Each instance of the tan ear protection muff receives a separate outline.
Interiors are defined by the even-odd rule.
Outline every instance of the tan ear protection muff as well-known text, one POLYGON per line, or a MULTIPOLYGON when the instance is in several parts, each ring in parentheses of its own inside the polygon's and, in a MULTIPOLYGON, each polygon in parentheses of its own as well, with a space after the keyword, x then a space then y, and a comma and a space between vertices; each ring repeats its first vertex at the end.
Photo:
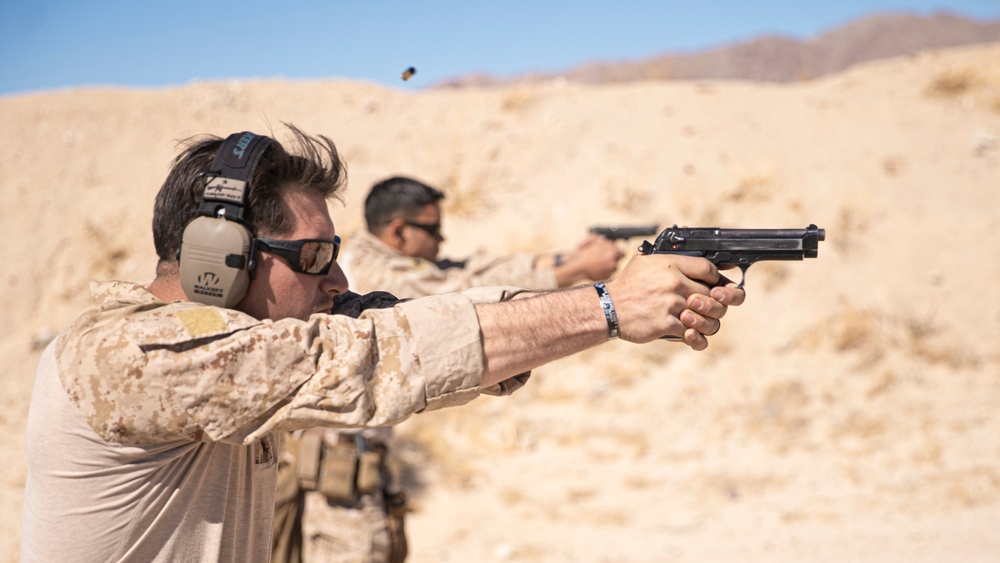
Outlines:
POLYGON ((249 204, 250 182, 257 163, 271 142, 270 138, 249 132, 231 134, 222 144, 209 171, 199 178, 205 181, 204 196, 198 211, 199 216, 187 224, 182 234, 178 256, 181 285, 189 300, 209 305, 231 308, 241 301, 246 294, 254 268, 254 230, 246 219, 249 204))

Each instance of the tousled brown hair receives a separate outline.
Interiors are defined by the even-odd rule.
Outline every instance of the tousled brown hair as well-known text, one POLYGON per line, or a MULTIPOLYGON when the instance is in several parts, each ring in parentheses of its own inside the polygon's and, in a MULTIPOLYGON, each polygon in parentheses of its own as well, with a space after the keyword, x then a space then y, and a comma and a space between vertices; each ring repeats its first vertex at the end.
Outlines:
MULTIPOLYGON (((346 183, 346 168, 332 140, 325 136, 310 136, 293 125, 285 123, 291 133, 293 151, 289 151, 275 139, 266 150, 256 166, 250 182, 249 206, 245 218, 255 232, 272 236, 280 236, 293 230, 295 220, 283 200, 283 193, 299 192, 320 195, 325 199, 342 199, 342 191, 346 183)), ((155 250, 161 262, 175 262, 183 228, 197 216, 204 188, 201 176, 208 172, 224 139, 213 136, 199 136, 183 141, 184 149, 173 161, 169 172, 155 199, 152 228, 155 250)))

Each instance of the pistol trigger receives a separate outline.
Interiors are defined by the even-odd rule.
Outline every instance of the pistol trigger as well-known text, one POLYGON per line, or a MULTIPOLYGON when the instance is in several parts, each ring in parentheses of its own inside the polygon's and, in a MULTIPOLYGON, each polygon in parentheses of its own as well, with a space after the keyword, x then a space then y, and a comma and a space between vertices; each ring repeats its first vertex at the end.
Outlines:
POLYGON ((742 277, 736 288, 739 289, 743 289, 746 277, 746 273, 749 267, 749 264, 742 264, 738 266, 740 267, 742 277))

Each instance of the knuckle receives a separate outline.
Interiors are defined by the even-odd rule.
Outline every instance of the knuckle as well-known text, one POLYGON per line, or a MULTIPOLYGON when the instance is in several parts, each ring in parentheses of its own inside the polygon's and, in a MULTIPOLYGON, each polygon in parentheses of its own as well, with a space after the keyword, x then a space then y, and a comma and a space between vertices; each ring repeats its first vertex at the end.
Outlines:
POLYGON ((686 298, 685 300, 675 293, 671 293, 667 299, 668 305, 668 312, 673 316, 677 316, 687 308, 686 298))
POLYGON ((713 279, 717 277, 718 273, 717 267, 707 260, 703 260, 700 265, 699 272, 699 277, 703 279, 713 279))

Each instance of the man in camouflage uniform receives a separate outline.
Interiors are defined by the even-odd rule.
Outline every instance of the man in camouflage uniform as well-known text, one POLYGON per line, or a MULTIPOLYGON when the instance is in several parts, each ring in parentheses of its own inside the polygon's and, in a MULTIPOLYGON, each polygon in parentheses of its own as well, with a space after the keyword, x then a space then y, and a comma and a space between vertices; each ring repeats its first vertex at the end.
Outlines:
POLYGON ((517 253, 500 256, 478 253, 461 261, 439 260, 439 246, 443 242, 441 201, 445 196, 441 191, 411 178, 393 177, 374 184, 366 199, 364 212, 368 231, 356 234, 340 262, 355 292, 386 291, 400 297, 419 297, 453 292, 479 286, 508 285, 530 289, 546 289, 568 287, 586 280, 597 281, 606 279, 614 273, 623 253, 613 242, 599 235, 589 235, 572 252, 547 254, 517 253))
POLYGON ((746 294, 733 287, 714 287, 723 279, 708 260, 654 255, 633 259, 618 277, 604 286, 536 294, 494 289, 418 299, 380 309, 355 303, 373 297, 351 294, 334 252, 318 271, 304 261, 299 242, 337 240, 326 202, 342 187, 342 165, 332 142, 291 129, 297 150, 291 153, 276 141, 267 147, 248 184, 251 233, 298 248, 296 254, 256 245, 256 272, 243 298, 230 309, 190 301, 180 281, 177 255, 182 230, 198 213, 202 193, 193 188, 209 173, 222 141, 214 137, 193 141, 174 162, 154 206, 153 230, 159 262, 152 283, 111 282, 92 285, 96 303, 48 346, 40 359, 27 420, 28 475, 25 488, 20 561, 220 561, 265 562, 270 558, 277 462, 283 431, 324 426, 355 428, 392 426, 416 412, 464 404, 486 391, 505 395, 522 384, 531 368, 618 337, 634 342, 649 342, 665 334, 679 335, 692 350, 704 349, 729 305, 741 304, 746 294), (357 318, 332 313, 338 306, 363 310, 357 318), (566 319, 557 325, 543 321, 556 316, 566 319))
MULTIPOLYGON (((295 446, 286 449, 279 472, 276 518, 274 563, 343 561, 348 562, 398 563, 406 558, 407 542, 404 530, 405 495, 386 462, 389 451, 390 428, 359 431, 315 429, 286 437, 295 446), (324 474, 325 490, 317 486, 319 472, 324 474), (367 487, 357 486, 362 480, 373 484, 367 487)), ((566 287, 588 279, 596 281, 610 277, 624 253, 611 241, 595 234, 587 238, 572 252, 552 254, 517 253, 498 257, 480 253, 460 261, 438 260, 439 246, 443 241, 441 201, 445 196, 442 192, 410 177, 392 177, 374 184, 365 201, 367 231, 351 236, 351 244, 339 261, 355 291, 364 292, 383 290, 401 297, 420 297, 459 291, 478 286, 500 285, 536 289, 566 287)))

